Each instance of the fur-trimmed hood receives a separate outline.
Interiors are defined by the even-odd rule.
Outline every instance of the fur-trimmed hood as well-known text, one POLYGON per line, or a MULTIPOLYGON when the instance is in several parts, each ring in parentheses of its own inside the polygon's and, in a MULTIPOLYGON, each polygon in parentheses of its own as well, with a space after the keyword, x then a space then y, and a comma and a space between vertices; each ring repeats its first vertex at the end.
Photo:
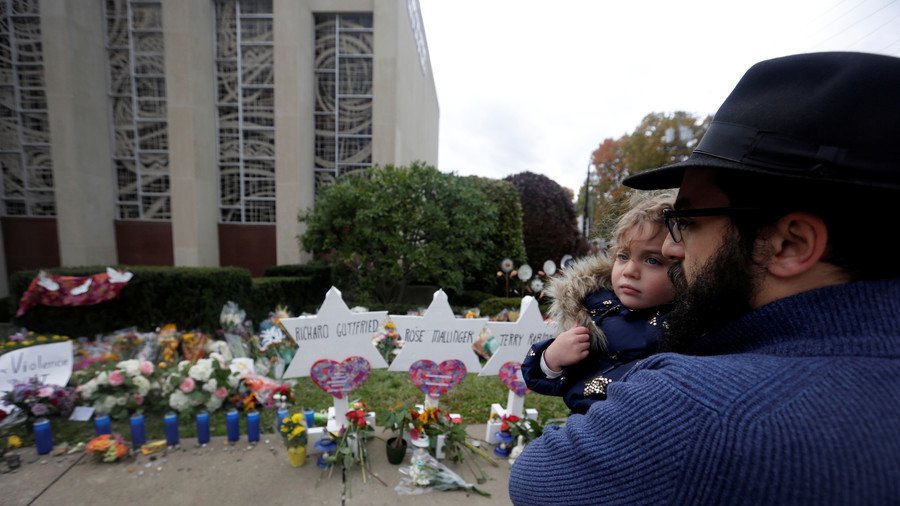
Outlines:
POLYGON ((576 324, 589 328, 591 340, 591 350, 605 350, 607 346, 607 341, 603 332, 595 323, 584 303, 587 296, 603 288, 612 291, 611 276, 613 260, 603 254, 580 258, 571 266, 562 271, 562 275, 551 278, 546 293, 552 300, 548 316, 557 323, 557 328, 560 333, 569 329, 576 324))

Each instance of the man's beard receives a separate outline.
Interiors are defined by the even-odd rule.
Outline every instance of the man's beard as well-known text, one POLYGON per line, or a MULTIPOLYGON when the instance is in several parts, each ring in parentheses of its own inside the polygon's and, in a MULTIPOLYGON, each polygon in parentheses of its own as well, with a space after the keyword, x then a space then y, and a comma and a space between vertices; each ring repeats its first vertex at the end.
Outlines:
POLYGON ((759 268, 753 261, 749 249, 739 237, 727 237, 722 248, 702 266, 693 282, 688 286, 681 264, 676 262, 669 270, 669 275, 676 289, 676 299, 673 309, 667 317, 668 328, 660 338, 660 351, 688 353, 703 336, 746 313, 752 308, 751 301, 755 291, 759 268))

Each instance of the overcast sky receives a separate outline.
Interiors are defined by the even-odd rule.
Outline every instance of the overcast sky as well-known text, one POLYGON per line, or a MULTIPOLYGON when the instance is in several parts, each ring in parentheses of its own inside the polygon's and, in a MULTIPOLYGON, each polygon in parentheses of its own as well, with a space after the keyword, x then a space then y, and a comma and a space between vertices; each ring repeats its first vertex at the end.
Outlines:
POLYGON ((865 51, 900 56, 900 0, 760 0, 745 2, 718 0, 665 1, 615 0, 419 0, 440 108, 439 170, 466 175, 476 174, 496 178, 527 171, 543 174, 576 192, 585 181, 590 155, 605 137, 617 138, 632 131, 647 113, 683 110, 702 116, 713 114, 749 66, 763 59, 803 52, 831 50, 865 51))

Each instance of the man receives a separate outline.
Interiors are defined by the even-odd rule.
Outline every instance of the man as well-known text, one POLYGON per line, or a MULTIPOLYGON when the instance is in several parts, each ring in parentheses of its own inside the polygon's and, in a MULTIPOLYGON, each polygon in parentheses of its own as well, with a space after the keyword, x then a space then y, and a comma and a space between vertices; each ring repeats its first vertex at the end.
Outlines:
POLYGON ((764 61, 750 68, 717 112, 709 130, 687 161, 628 177, 624 184, 639 189, 679 187, 675 209, 666 213, 669 235, 662 250, 682 267, 671 274, 684 290, 671 314, 662 353, 644 360, 607 390, 607 400, 595 403, 585 415, 572 415, 562 429, 550 430, 527 447, 512 467, 509 490, 515 504, 897 504, 900 500, 900 258, 895 247, 900 199, 900 58, 860 53, 810 53, 764 61))

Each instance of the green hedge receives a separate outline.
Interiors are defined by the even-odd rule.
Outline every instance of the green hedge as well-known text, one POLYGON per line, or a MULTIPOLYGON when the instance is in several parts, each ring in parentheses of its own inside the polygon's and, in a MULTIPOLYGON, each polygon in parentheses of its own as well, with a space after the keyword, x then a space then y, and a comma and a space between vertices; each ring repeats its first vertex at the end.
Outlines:
MULTIPOLYGON (((218 321, 222 307, 229 300, 247 303, 252 293, 251 275, 247 269, 234 267, 214 268, 135 266, 121 266, 116 268, 131 271, 134 276, 116 299, 91 306, 65 307, 35 306, 21 317, 14 318, 14 324, 39 332, 55 332, 75 337, 90 336, 132 326, 146 331, 168 323, 174 323, 181 329, 199 329, 211 333, 219 326, 218 321)), ((17 302, 39 271, 29 270, 14 273, 10 278, 10 297, 17 302)), ((105 272, 106 266, 48 269, 51 274, 82 276, 105 272)))
MULTIPOLYGON (((497 315, 504 309, 519 311, 521 307, 521 298, 515 297, 506 298, 502 297, 494 297, 483 301, 479 306, 480 314, 481 317, 492 317, 497 315)), ((539 304, 542 315, 546 315, 549 305, 547 304, 539 304)))
POLYGON ((241 306, 247 312, 247 316, 256 325, 279 305, 287 306, 292 315, 299 315, 305 312, 314 314, 323 301, 327 291, 310 276, 285 277, 271 277, 253 278, 252 283, 252 295, 249 301, 241 306))

